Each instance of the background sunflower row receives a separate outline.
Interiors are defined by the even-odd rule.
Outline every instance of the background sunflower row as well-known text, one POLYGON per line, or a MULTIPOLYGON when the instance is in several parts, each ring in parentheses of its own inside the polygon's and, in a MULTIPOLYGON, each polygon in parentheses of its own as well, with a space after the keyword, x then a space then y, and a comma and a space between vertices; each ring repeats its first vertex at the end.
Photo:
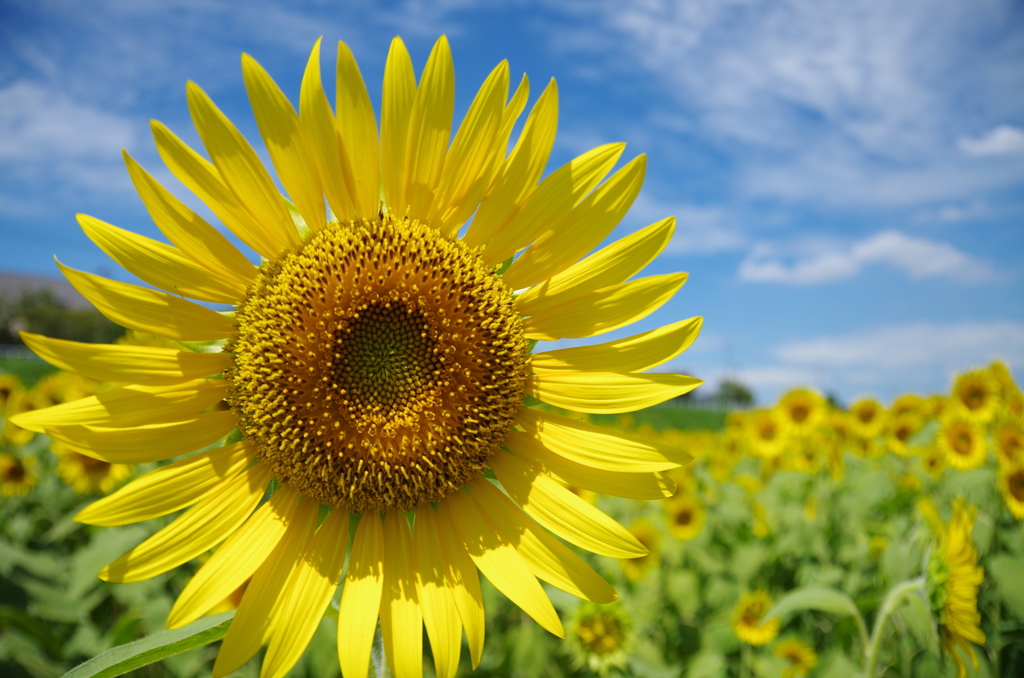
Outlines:
MULTIPOLYGON (((569 676, 614 675, 664 677, 860 675, 869 643, 859 628, 876 623, 887 592, 902 582, 920 581, 927 605, 901 604, 878 634, 877 668, 887 676, 956 675, 959 662, 969 674, 1013 676, 1024 670, 1024 396, 1001 363, 959 375, 948 395, 903 395, 887 407, 869 398, 840 409, 809 388, 790 391, 771 409, 736 411, 721 418, 672 407, 613 417, 593 417, 594 423, 636 433, 688 450, 698 459, 676 474, 677 494, 658 504, 579 493, 625 524, 652 552, 644 558, 618 561, 581 554, 620 590, 621 600, 607 607, 585 603, 552 588, 548 592, 566 622, 566 640, 549 635, 484 582, 489 640, 477 676, 569 676), (974 553, 984 573, 976 600, 957 599, 951 583, 965 576, 950 565, 955 500, 960 501, 962 522, 969 519, 974 553), (832 589, 852 601, 854 615, 790 605, 779 614, 775 603, 807 587, 832 589), (977 668, 956 642, 975 649, 977 668), (977 618, 952 608, 976 604, 977 618), (715 425, 724 418, 721 428, 693 430, 694 422, 715 425)), ((0 411, 4 412, 0 463, 0 671, 6 676, 54 677, 106 649, 162 629, 170 605, 200 562, 136 585, 111 586, 95 578, 101 566, 169 522, 170 517, 142 525, 97 529, 72 521, 91 496, 107 493, 156 464, 136 468, 95 461, 9 423, 10 414, 78 398, 109 387, 56 371, 39 378, 36 364, 0 374, 0 411)), ((335 620, 327 615, 293 676, 337 676, 335 620)), ((206 647, 184 653, 144 670, 151 676, 209 676, 216 648, 206 647)), ((121 341, 146 344, 157 340, 131 333, 121 341)), ((260 663, 253 661, 239 673, 256 677, 260 663)), ((216 611, 232 609, 231 596, 216 611)))

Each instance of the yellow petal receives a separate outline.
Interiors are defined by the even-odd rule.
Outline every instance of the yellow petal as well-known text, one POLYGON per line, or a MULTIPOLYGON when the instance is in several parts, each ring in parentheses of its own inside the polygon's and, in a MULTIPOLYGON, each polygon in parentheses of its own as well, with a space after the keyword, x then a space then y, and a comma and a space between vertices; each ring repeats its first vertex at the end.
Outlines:
POLYGON ((260 464, 231 480, 221 491, 212 494, 184 513, 167 526, 101 570, 98 576, 105 581, 127 583, 148 579, 189 561, 215 546, 233 533, 253 511, 263 496, 270 477, 269 467, 260 464))
POLYGON ((492 194, 503 169, 509 144, 510 137, 515 124, 526 105, 529 95, 529 81, 527 75, 524 73, 514 95, 502 111, 501 124, 498 132, 493 162, 489 163, 487 186, 484 196, 485 199, 492 194))
POLYGON ((224 181, 216 167, 189 147, 159 122, 152 121, 151 126, 159 153, 167 166, 176 177, 200 198, 229 229, 245 243, 265 257, 273 257, 278 250, 273 238, 262 232, 263 227, 241 202, 224 181))
POLYGON ((530 435, 538 439, 545 448, 567 459, 577 463, 609 471, 656 472, 673 469, 692 460, 692 456, 685 452, 651 441, 633 437, 569 418, 532 409, 520 408, 515 421, 530 435))
POLYGON ((422 674, 422 619, 416 587, 416 574, 413 560, 412 539, 404 512, 391 510, 386 516, 384 522, 384 583, 380 611, 381 630, 387 661, 396 678, 419 678, 422 674))
POLYGON ((465 630, 473 668, 476 669, 481 659, 485 636, 485 619, 482 593, 477 569, 455 531, 455 527, 445 502, 439 502, 436 523, 442 557, 453 587, 452 593, 460 620, 465 630))
POLYGON ((326 214, 321 184, 305 133, 291 103, 263 67, 247 53, 242 55, 243 76, 250 101, 259 129, 281 182, 308 227, 315 231, 320 229, 326 224, 326 214))
POLYGON ((586 152, 550 174, 532 191, 515 216, 510 218, 504 227, 495 233, 482 254, 484 263, 495 266, 531 243, 554 224, 570 214, 574 206, 578 203, 599 183, 615 164, 625 148, 625 144, 615 143, 601 146, 586 152))
POLYGON ((175 197, 128 155, 127 151, 123 151, 123 157, 133 183, 154 222, 169 240, 194 261, 207 269, 235 282, 243 290, 256 279, 257 269, 219 232, 175 197))
POLYGON ((60 426, 73 424, 114 427, 128 427, 138 425, 179 420, 197 414, 223 399, 228 394, 226 381, 200 379, 190 382, 165 386, 126 386, 75 401, 12 416, 11 421, 22 428, 41 433, 47 426, 60 426))
POLYGON ((112 463, 133 464, 160 461, 203 448, 217 441, 237 426, 236 414, 229 411, 214 411, 181 421, 145 425, 129 428, 115 428, 72 425, 44 428, 45 434, 83 454, 112 463))
POLYGON ((531 368, 536 372, 571 371, 575 372, 592 371, 641 372, 658 366, 675 358, 688 348, 696 338, 702 326, 703 318, 694 317, 643 333, 600 344, 562 349, 531 355, 531 368))
POLYGON ((500 172, 492 192, 481 205, 464 238, 464 242, 472 248, 486 244, 516 216, 534 190, 547 162, 555 138, 558 110, 558 92, 556 83, 553 79, 538 99, 528 117, 523 130, 511 154, 501 165, 500 172))
MULTIPOLYGON (((435 43, 421 77, 410 112, 406 156, 406 183, 405 196, 409 216, 424 221, 428 216, 444 163, 450 137, 454 105, 454 69, 447 39, 443 34, 435 43)), ((398 213, 405 213, 405 205, 398 205, 398 213)))
POLYGON ((140 331, 177 340, 213 340, 226 338, 237 331, 236 323, 228 317, 176 296, 104 278, 66 267, 58 261, 58 265, 71 284, 105 316, 116 323, 140 331))
POLYGON ((617 597, 615 590, 588 565, 563 544, 542 529, 505 495, 486 479, 478 477, 468 485, 473 496, 495 526, 514 546, 527 565, 536 576, 561 589, 578 597, 602 604, 614 601, 617 597))
POLYGON ((235 233, 264 257, 272 258, 301 243, 284 200, 256 153, 242 135, 199 86, 190 81, 187 86, 187 99, 194 124, 218 172, 241 204, 261 228, 258 232, 235 233))
POLYGON ((596 290, 623 282, 641 270, 661 252, 671 239, 675 225, 675 217, 669 217, 646 227, 611 244, 549 279, 522 292, 515 300, 522 315, 526 316, 542 313, 549 307, 596 290))
POLYGON ((76 521, 91 525, 114 526, 129 524, 168 514, 194 504, 207 496, 225 491, 234 478, 248 466, 256 452, 245 443, 235 443, 195 455, 147 473, 114 493, 90 504, 75 516, 76 521))
POLYGON ((232 279, 224 278, 197 264, 173 247, 119 228, 84 214, 79 214, 76 219, 86 235, 102 250, 122 267, 150 284, 177 295, 186 296, 205 301, 229 304, 237 304, 245 292, 245 287, 232 279))
MULTIPOLYGON (((375 113, 363 79, 355 59, 345 42, 338 42, 336 88, 336 124, 347 160, 346 179, 357 217, 370 218, 377 214, 380 200, 382 159, 375 113)), ((409 79, 408 105, 405 111, 403 135, 408 123, 408 113, 415 90, 415 79, 407 52, 405 56, 409 79)), ((404 141, 401 148, 404 155, 404 141)))
POLYGON ((509 541, 482 512, 476 501, 465 492, 457 491, 438 504, 444 508, 441 518, 451 520, 463 545, 478 568, 495 587, 548 631, 560 637, 564 637, 564 630, 557 614, 542 587, 509 541))
POLYGON ((383 563, 385 556, 384 534, 380 518, 376 512, 362 514, 353 542, 339 610, 337 646, 340 666, 343 678, 366 678, 369 668, 370 657, 378 616, 382 601, 384 578, 383 563))
POLYGON ((22 332, 20 336, 28 347, 37 355, 56 367, 99 381, 156 385, 176 384, 219 373, 232 365, 232 355, 225 353, 198 353, 174 350, 169 348, 112 344, 93 344, 63 340, 22 332))
POLYGON ((646 156, 640 155, 617 172, 570 212, 565 218, 549 227, 522 256, 518 258, 504 274, 505 281, 513 289, 523 288, 546 279, 564 270, 589 252, 608 236, 625 215, 639 193, 645 175, 646 156))
POLYGON ((196 573, 179 596, 168 616, 166 628, 173 629, 182 627, 201 617, 245 582, 262 564, 284 535, 291 515, 299 498, 298 492, 288 487, 283 487, 265 503, 242 524, 196 573))
POLYGON ((286 586, 293 571, 301 559, 315 530, 320 508, 316 502, 305 500, 297 504, 287 522, 287 528, 284 535, 263 563, 255 572, 242 598, 229 630, 220 647, 213 670, 213 678, 221 678, 242 666, 265 643, 269 640, 276 623, 277 602, 289 592, 286 586))
POLYGON ((603 288, 547 307, 524 320, 524 333, 527 338, 538 340, 554 340, 562 338, 580 338, 606 333, 640 320, 659 308, 674 296, 686 281, 687 273, 674 273, 647 277, 603 288))
POLYGON ((349 513, 335 508, 323 522, 284 588, 287 598, 280 607, 273 634, 262 665, 260 678, 283 678, 304 652, 318 625, 337 587, 347 551, 349 524, 349 513))
POLYGON ((630 412, 653 406, 688 392, 704 382, 691 376, 659 373, 636 373, 628 374, 605 372, 547 372, 531 376, 527 383, 526 392, 545 403, 577 412, 592 413, 617 413, 630 412))
POLYGON ((648 550, 626 529, 595 507, 542 473, 539 467, 534 466, 505 452, 498 452, 488 461, 496 476, 510 496, 535 520, 550 531, 573 544, 597 554, 619 558, 631 558, 646 555, 648 550))
POLYGON ((320 38, 318 38, 309 58, 302 82, 300 97, 300 120, 327 199, 336 218, 342 222, 354 219, 355 211, 346 181, 346 166, 349 161, 345 156, 340 135, 336 128, 335 119, 323 88, 320 67, 320 38))
POLYGON ((382 95, 380 146, 380 170, 384 201, 393 214, 405 215, 408 203, 406 191, 407 181, 407 153, 409 133, 409 122, 416 93, 416 80, 410 56, 402 40, 396 36, 392 41, 386 63, 382 95))
POLYGON ((454 678, 458 667, 461 648, 461 624, 453 592, 455 582, 444 558, 442 544, 438 529, 438 519, 432 506, 425 504, 416 510, 413 546, 417 578, 417 592, 425 628, 430 641, 436 676, 440 678, 454 678))
POLYGON ((503 60, 488 76, 471 104, 447 154, 434 199, 427 222, 451 236, 474 211, 491 182, 493 165, 502 160, 497 144, 509 83, 508 62, 503 60))
POLYGON ((675 484, 663 474, 650 472, 645 473, 610 471, 579 463, 558 455, 544 447, 539 440, 525 433, 514 431, 509 433, 502 445, 512 453, 531 464, 542 468, 544 472, 556 478, 563 484, 608 495, 645 500, 659 500, 672 496, 675 491, 675 484))

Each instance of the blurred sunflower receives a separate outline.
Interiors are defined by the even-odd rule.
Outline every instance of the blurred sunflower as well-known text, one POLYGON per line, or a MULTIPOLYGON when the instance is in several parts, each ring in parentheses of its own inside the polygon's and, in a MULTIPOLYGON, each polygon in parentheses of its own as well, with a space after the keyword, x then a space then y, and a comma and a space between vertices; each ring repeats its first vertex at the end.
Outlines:
POLYGON ((38 475, 34 470, 37 461, 32 457, 21 459, 6 453, 0 453, 0 496, 9 497, 26 495, 38 481, 38 475))
POLYGON ((951 396, 951 402, 954 410, 957 414, 974 422, 985 423, 993 419, 1000 408, 999 386, 987 370, 971 370, 960 375, 955 379, 951 396))
POLYGON ((849 410, 851 416, 853 431, 860 437, 866 439, 872 439, 882 434, 886 421, 886 411, 878 401, 872 398, 864 398, 854 403, 849 410))
POLYGON ((777 403, 776 408, 789 431, 795 435, 804 435, 814 430, 824 419, 827 413, 827 402, 816 392, 807 388, 798 388, 789 391, 782 396, 777 403))
POLYGON ((977 509, 962 499, 953 501, 953 515, 939 536, 939 544, 930 557, 927 569, 927 586, 933 612, 940 626, 946 653, 956 664, 958 678, 967 677, 967 667, 957 648, 962 649, 977 670, 978 662, 971 643, 985 644, 985 636, 980 627, 981 618, 977 608, 978 589, 984 578, 984 572, 978 564, 978 554, 971 535, 977 513, 977 509))
POLYGON ((764 617, 771 607, 771 600, 767 591, 762 589, 746 593, 742 596, 733 611, 732 618, 732 628, 741 641, 754 646, 761 646, 770 642, 778 635, 781 622, 777 617, 764 621, 764 617))
POLYGON ((892 404, 889 411, 891 416, 895 418, 907 415, 915 415, 920 416, 924 414, 925 406, 924 400, 916 394, 909 393, 900 396, 895 399, 892 404))
POLYGON ((668 532, 674 538, 685 541, 693 539, 700 534, 703 528, 706 516, 706 512, 702 504, 692 494, 678 494, 662 503, 665 514, 668 532))
POLYGON ((994 449, 997 460, 1000 464, 1013 464, 1024 460, 1024 427, 1020 421, 1011 419, 1003 422, 996 428, 994 436, 994 449))
POLYGON ((51 363, 90 378, 128 384, 97 396, 20 417, 17 421, 93 458, 114 463, 161 462, 208 446, 225 437, 231 443, 159 468, 85 509, 77 519, 97 526, 126 524, 194 507, 100 572, 106 581, 135 582, 163 573, 224 542, 187 585, 170 612, 168 626, 176 629, 204 615, 251 577, 212 671, 217 678, 237 669, 267 643, 262 678, 282 677, 303 652, 342 576, 351 516, 358 516, 340 602, 338 650, 345 678, 366 676, 378 617, 387 661, 398 678, 422 675, 422 627, 426 628, 438 676, 454 676, 464 628, 475 667, 483 650, 484 620, 478 570, 545 629, 562 636, 563 626, 537 578, 597 603, 615 600, 615 591, 554 535, 601 555, 632 559, 648 552, 631 533, 564 485, 648 500, 672 494, 663 473, 690 460, 686 453, 526 406, 540 402, 575 412, 616 414, 644 408, 688 392, 702 382, 689 376, 645 372, 680 355, 700 330, 699 317, 612 342, 530 355, 534 341, 595 336, 632 324, 666 303, 686 281, 682 272, 632 279, 669 243, 675 220, 666 218, 589 255, 615 228, 640 191, 646 164, 642 155, 607 177, 623 152, 623 144, 601 145, 541 179, 554 140, 559 96, 553 80, 536 102, 511 153, 505 156, 512 129, 529 96, 526 78, 509 99, 509 66, 503 61, 487 76, 451 143, 455 72, 444 36, 435 45, 418 83, 405 44, 395 38, 385 66, 380 132, 361 74, 347 45, 338 44, 336 117, 321 85, 319 40, 312 52, 301 87, 298 113, 260 64, 243 54, 242 70, 256 121, 290 203, 240 132, 194 82, 186 87, 190 112, 210 162, 156 121, 151 128, 168 169, 265 262, 258 267, 125 153, 130 175, 151 216, 174 246, 144 238, 82 214, 78 221, 90 239, 126 269, 165 293, 60 266, 73 285, 110 319, 133 330, 177 341, 205 352, 136 345, 88 345, 25 334, 26 343, 51 363), (236 305, 233 313, 219 313, 185 299, 236 305), (273 479, 279 489, 260 505, 273 479), (504 491, 483 476, 490 470, 504 491))
POLYGON ((61 404, 93 395, 96 391, 96 382, 82 377, 76 374, 62 370, 46 376, 39 380, 33 388, 34 394, 38 402, 38 406, 42 407, 61 404))
POLYGON ((633 522, 629 527, 629 532, 637 542, 643 545, 646 553, 636 557, 619 560, 620 566, 629 581, 638 581, 644 578, 649 570, 659 562, 661 557, 661 534, 652 523, 642 518, 633 522))
POLYGON ((906 457, 911 455, 909 443, 910 439, 921 429, 923 422, 915 412, 905 412, 899 415, 892 417, 887 428, 886 444, 889 450, 899 456, 906 457))
POLYGON ((921 461, 922 468, 930 476, 935 479, 940 479, 946 467, 946 454, 935 445, 928 445, 920 450, 918 455, 921 461))
POLYGON ((999 470, 998 477, 998 485, 1007 506, 1016 519, 1024 521, 1024 460, 1011 464, 1002 465, 999 470))
POLYGON ((10 445, 23 445, 32 441, 36 434, 33 430, 20 426, 15 419, 20 415, 34 411, 44 406, 32 391, 25 389, 19 389, 11 392, 7 403, 6 414, 2 432, 2 439, 10 445))
POLYGON ((776 409, 766 409, 748 413, 744 420, 748 446, 755 455, 764 458, 771 458, 780 455, 786 442, 784 431, 784 423, 776 409))
POLYGON ((23 387, 19 379, 14 374, 2 373, 0 376, 0 415, 3 415, 9 401, 14 393, 22 389, 23 387))
POLYGON ((948 464, 952 467, 959 470, 966 470, 979 467, 984 463, 987 455, 987 443, 983 430, 971 420, 959 417, 953 417, 944 421, 937 435, 937 445, 945 453, 948 464))
POLYGON ((85 495, 96 493, 109 494, 124 480, 132 475, 133 467, 128 465, 112 463, 80 453, 58 442, 53 442, 50 449, 59 459, 56 471, 58 477, 78 494, 85 495))
POLYGON ((776 643, 772 649, 774 654, 786 661, 786 666, 782 669, 781 678, 795 678, 805 676, 817 665, 818 659, 813 647, 797 639, 783 639, 776 643))
POLYGON ((631 633, 632 625, 631 619, 619 605, 597 605, 585 602, 578 607, 569 624, 567 639, 575 668, 586 668, 605 677, 611 670, 625 668, 632 643, 631 633))

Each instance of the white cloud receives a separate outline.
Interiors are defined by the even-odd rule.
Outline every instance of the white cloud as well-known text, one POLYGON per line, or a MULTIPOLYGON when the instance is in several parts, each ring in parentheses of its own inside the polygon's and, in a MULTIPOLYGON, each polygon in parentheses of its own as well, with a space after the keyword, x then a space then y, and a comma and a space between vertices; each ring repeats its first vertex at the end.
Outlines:
POLYGON ((629 212, 631 218, 647 223, 651 223, 669 216, 675 216, 677 222, 673 237, 665 249, 665 254, 709 254, 740 249, 747 244, 747 238, 733 223, 734 219, 721 207, 662 202, 641 192, 629 212))
MULTIPOLYGON (((595 16, 598 26, 577 19, 572 28, 552 27, 552 43, 565 50, 616 55, 607 68, 614 78, 635 64, 655 74, 674 99, 670 108, 681 123, 736 158, 736 185, 748 195, 840 204, 910 204, 967 197, 978 191, 1007 187, 1024 179, 1024 168, 993 168, 980 171, 947 143, 964 126, 964 101, 970 101, 970 114, 984 121, 1018 115, 1024 102, 1024 75, 1018 47, 1023 27, 1007 27, 1008 0, 912 0, 890 3, 862 0, 750 2, 743 0, 646 1, 625 3, 607 0, 571 4, 573 14, 595 16)), ((1006 148, 1005 130, 991 147, 1006 148)))
POLYGON ((958 141, 959 148, 969 156, 991 156, 1024 154, 1024 130, 1008 125, 999 125, 979 138, 961 137, 958 141))
POLYGON ((740 279, 753 282, 770 282, 803 285, 831 282, 852 277, 869 265, 882 264, 901 270, 914 279, 942 276, 964 281, 978 281, 991 278, 993 274, 988 264, 957 249, 950 244, 906 235, 898 231, 886 231, 874 235, 845 247, 818 243, 806 249, 812 250, 793 257, 782 257, 775 247, 763 244, 756 247, 740 265, 738 272, 740 279))
POLYGON ((910 371, 937 365, 948 371, 960 370, 974 364, 983 364, 998 356, 1014 368, 1024 367, 1024 322, 1001 320, 986 322, 965 322, 950 324, 926 322, 879 328, 850 335, 794 342, 777 347, 773 353, 785 364, 805 367, 910 371))
POLYGON ((55 156, 72 157, 116 156, 120 148, 131 145, 135 137, 132 121, 78 102, 59 92, 33 82, 18 81, 0 90, 0 159, 31 162, 51 159, 55 156))

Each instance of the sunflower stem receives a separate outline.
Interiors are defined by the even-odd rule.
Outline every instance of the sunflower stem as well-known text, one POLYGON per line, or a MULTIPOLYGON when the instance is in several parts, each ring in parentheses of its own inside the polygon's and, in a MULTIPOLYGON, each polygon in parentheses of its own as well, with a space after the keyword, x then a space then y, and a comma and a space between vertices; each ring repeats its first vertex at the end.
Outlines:
POLYGON ((864 678, 874 678, 876 674, 879 653, 886 623, 909 595, 925 595, 925 580, 923 576, 912 580, 904 581, 890 589, 883 603, 875 622, 871 637, 871 642, 867 649, 864 678))
POLYGON ((393 678, 389 669, 385 653, 381 629, 378 625, 375 635, 371 655, 371 660, 373 672, 370 678, 393 678))

